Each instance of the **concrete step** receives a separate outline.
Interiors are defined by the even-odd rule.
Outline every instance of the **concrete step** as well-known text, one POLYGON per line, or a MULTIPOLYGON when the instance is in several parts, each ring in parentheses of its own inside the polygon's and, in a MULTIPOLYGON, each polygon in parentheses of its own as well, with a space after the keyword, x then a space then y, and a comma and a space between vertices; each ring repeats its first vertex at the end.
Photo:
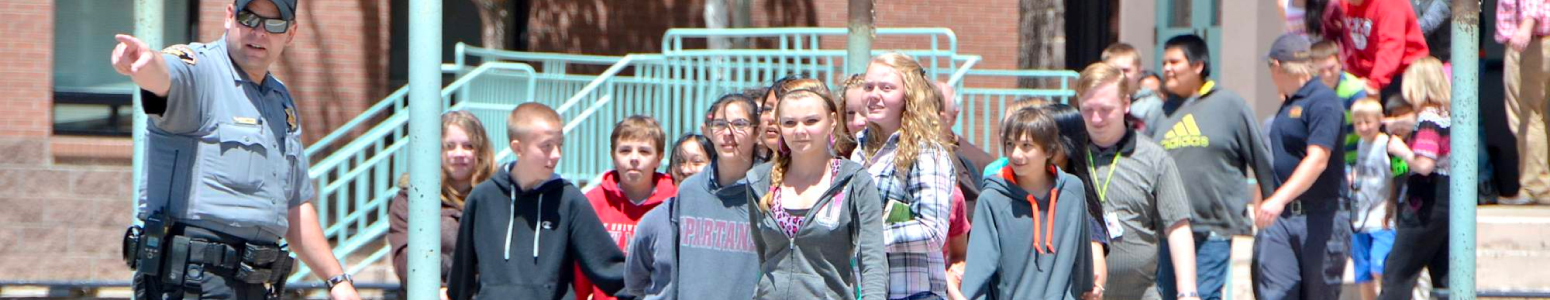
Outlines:
POLYGON ((1545 274, 1546 270, 1550 270, 1550 207, 1542 206, 1498 206, 1480 207, 1477 214, 1477 285, 1480 290, 1502 291, 1511 290, 1550 291, 1550 276, 1540 276, 1531 274, 1545 274))

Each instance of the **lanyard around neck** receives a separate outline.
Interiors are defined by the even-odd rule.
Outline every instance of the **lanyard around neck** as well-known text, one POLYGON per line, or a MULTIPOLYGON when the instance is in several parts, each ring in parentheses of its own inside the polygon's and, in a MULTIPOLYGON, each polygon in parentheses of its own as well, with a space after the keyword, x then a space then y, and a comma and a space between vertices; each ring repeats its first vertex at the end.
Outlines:
MULTIPOLYGON (((1097 193, 1100 203, 1106 202, 1106 194, 1111 182, 1113 178, 1114 172, 1117 167, 1117 163, 1123 155, 1122 153, 1116 153, 1115 156, 1109 165, 1109 170, 1105 179, 1101 185, 1098 185, 1097 193)), ((1096 165, 1093 159, 1093 155, 1089 148, 1087 152, 1087 158, 1089 161, 1089 166, 1090 176, 1096 175, 1097 171, 1094 167, 1096 165)))

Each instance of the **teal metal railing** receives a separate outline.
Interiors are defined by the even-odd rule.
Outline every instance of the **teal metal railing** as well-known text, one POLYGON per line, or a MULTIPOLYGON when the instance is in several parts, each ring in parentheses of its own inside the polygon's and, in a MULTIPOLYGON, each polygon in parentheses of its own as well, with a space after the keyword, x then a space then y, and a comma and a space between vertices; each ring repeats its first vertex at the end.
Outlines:
MULTIPOLYGON (((662 54, 639 54, 622 57, 505 51, 458 45, 451 70, 466 70, 477 62, 514 61, 540 66, 537 101, 554 106, 567 121, 567 143, 562 151, 565 157, 556 170, 563 176, 584 183, 593 183, 590 179, 612 168, 607 143, 614 123, 630 115, 643 114, 657 118, 670 138, 698 130, 702 120, 696 116, 723 94, 766 85, 777 78, 793 75, 808 78, 818 78, 836 87, 847 76, 843 71, 845 52, 840 48, 827 49, 819 45, 827 38, 835 39, 834 45, 841 45, 846 31, 841 28, 760 28, 756 29, 671 29, 665 34, 662 54), (763 39, 776 49, 696 49, 685 46, 712 37, 763 39), (576 69, 595 70, 604 65, 609 66, 599 74, 576 74, 576 69)), ((922 47, 890 50, 912 55, 921 60, 931 75, 962 78, 967 68, 981 60, 978 56, 956 55, 957 39, 950 30, 938 28, 886 28, 879 30, 879 36, 922 47)), ((505 140, 504 119, 509 107, 483 104, 471 107, 486 125, 493 141, 505 140)), ((483 99, 476 89, 468 89, 460 98, 483 99)), ((509 149, 500 149, 497 160, 510 161, 509 149)))
MULTIPOLYGON (((381 239, 388 230, 387 204, 398 192, 397 180, 406 170, 407 125, 408 115, 399 104, 398 111, 371 129, 345 144, 332 155, 321 160, 309 169, 308 176, 318 184, 318 195, 315 202, 325 237, 336 245, 333 252, 341 261, 348 273, 355 273, 386 256, 390 250, 381 239), (374 250, 363 259, 353 263, 347 260, 362 251, 374 250)), ((488 63, 474 69, 442 90, 443 105, 452 104, 454 94, 488 85, 511 86, 525 86, 527 89, 503 89, 514 95, 498 96, 489 93, 487 99, 517 99, 523 97, 532 98, 521 93, 532 91, 536 81, 536 73, 530 65, 515 63, 488 63)), ((310 275, 310 269, 303 265, 289 280, 300 281, 310 275)), ((472 99, 451 105, 453 109, 477 105, 472 99)), ((390 97, 382 102, 401 102, 403 93, 395 93, 399 98, 390 97)), ((391 105, 380 108, 386 111, 391 105)))
MULTIPOLYGON (((726 29, 684 28, 671 29, 663 36, 663 54, 670 55, 685 52, 707 51, 714 52, 724 51, 727 49, 708 49, 686 48, 685 44, 706 44, 710 38, 728 38, 751 39, 765 42, 760 44, 770 44, 771 48, 746 50, 783 52, 794 51, 824 52, 837 51, 841 52, 837 57, 843 60, 846 49, 842 47, 823 47, 823 44, 842 45, 848 33, 847 28, 786 27, 788 28, 748 28, 726 29)), ((872 50, 874 55, 889 52, 900 52, 916 57, 931 74, 938 74, 937 70, 952 69, 952 57, 958 54, 957 36, 948 28, 876 28, 876 39, 884 43, 909 45, 902 47, 893 47, 886 50, 872 50)), ((843 75, 844 64, 836 66, 843 75)), ((832 53, 823 55, 833 57, 832 53)))
POLYGON ((977 145, 994 156, 1000 156, 999 138, 998 134, 1002 116, 1006 113, 1006 107, 1016 101, 1038 99, 1067 104, 1075 95, 1072 85, 1078 76, 1077 72, 1066 70, 996 70, 974 69, 965 71, 961 85, 957 90, 962 113, 958 123, 954 125, 954 130, 963 136, 973 144, 977 145), (1026 79, 1052 81, 1058 83, 1057 88, 1039 89, 1014 88, 1017 81, 1026 79), (1001 83, 1005 87, 992 87, 996 83, 1001 83))

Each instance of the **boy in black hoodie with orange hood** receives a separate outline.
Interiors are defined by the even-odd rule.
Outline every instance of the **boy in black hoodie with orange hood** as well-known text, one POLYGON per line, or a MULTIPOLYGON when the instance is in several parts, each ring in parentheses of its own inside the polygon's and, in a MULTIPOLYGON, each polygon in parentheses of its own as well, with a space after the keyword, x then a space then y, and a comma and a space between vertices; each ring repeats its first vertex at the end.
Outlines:
POLYGON ((560 159, 563 142, 562 123, 557 113, 549 107, 534 102, 517 106, 509 116, 508 127, 511 151, 518 157, 518 161, 498 168, 496 175, 473 189, 465 204, 464 219, 458 231, 457 248, 448 282, 448 296, 453 299, 574 299, 575 265, 598 288, 609 294, 615 293, 623 287, 624 256, 602 225, 586 198, 574 185, 554 174, 554 169, 560 159))

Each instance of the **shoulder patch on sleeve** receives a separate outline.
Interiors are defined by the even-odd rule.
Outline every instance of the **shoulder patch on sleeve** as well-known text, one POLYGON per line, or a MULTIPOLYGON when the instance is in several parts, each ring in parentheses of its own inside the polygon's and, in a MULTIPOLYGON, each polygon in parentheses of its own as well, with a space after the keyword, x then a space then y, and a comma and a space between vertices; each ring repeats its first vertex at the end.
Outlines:
POLYGON ((170 46, 162 50, 162 53, 173 55, 177 57, 186 64, 193 65, 197 64, 197 57, 195 53, 188 45, 182 44, 170 46))

